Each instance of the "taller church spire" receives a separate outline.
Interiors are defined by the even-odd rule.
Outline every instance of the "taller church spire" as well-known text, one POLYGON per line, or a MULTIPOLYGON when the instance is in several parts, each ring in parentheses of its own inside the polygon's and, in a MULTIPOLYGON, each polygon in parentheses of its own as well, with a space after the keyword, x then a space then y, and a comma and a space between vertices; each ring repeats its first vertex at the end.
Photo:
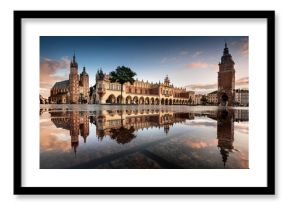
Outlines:
POLYGON ((71 67, 72 68, 73 67, 77 69, 78 67, 78 63, 77 65, 75 52, 74 50, 73 58, 71 62, 70 68, 71 67))
POLYGON ((79 80, 78 69, 78 65, 76 61, 75 51, 73 57, 73 58, 70 65, 69 83, 70 101, 70 103, 74 103, 75 104, 79 102, 79 80))

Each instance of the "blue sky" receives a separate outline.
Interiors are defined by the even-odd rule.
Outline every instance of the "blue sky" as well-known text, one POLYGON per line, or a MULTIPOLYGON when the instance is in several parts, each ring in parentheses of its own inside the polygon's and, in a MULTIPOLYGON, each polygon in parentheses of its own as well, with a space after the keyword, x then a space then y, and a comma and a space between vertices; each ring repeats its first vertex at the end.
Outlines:
MULTIPOLYGON (((173 84, 179 87, 185 87, 189 90, 195 90, 202 93, 215 89, 217 78, 218 64, 222 55, 225 41, 226 41, 235 62, 236 76, 237 81, 242 80, 240 87, 247 87, 248 75, 248 37, 244 36, 220 36, 216 37, 206 36, 103 36, 83 36, 79 37, 69 36, 42 36, 40 39, 40 90, 43 95, 48 97, 48 91, 55 81, 68 79, 69 69, 69 63, 75 50, 80 73, 84 65, 90 77, 90 87, 94 84, 96 72, 98 68, 102 68, 104 72, 108 73, 117 67, 123 65, 129 67, 137 73, 136 78, 155 82, 162 81, 167 74, 173 84)), ((239 82, 237 84, 239 88, 239 82)))

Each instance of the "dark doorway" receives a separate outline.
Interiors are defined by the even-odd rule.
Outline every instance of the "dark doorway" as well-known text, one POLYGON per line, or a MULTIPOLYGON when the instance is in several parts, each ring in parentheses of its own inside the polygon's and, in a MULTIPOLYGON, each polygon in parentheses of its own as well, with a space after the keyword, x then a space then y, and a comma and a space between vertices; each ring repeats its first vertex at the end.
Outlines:
POLYGON ((221 97, 222 103, 222 105, 227 105, 227 103, 229 99, 226 93, 223 93, 221 97))

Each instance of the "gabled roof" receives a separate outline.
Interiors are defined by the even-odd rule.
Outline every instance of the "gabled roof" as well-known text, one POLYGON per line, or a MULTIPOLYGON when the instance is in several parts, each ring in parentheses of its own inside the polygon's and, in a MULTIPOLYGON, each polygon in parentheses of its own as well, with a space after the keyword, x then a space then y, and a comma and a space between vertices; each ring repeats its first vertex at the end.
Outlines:
POLYGON ((208 94, 217 94, 218 91, 214 91, 212 92, 208 94))
POLYGON ((66 81, 62 81, 56 82, 52 88, 53 89, 64 89, 69 88, 69 80, 64 80, 66 81))

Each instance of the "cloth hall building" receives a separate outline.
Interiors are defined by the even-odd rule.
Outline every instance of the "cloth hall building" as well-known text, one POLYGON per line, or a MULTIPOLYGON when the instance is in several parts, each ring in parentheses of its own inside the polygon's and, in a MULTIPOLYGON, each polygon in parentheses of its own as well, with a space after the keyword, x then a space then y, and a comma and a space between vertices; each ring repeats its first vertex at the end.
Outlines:
POLYGON ((95 86, 91 88, 92 90, 90 101, 90 103, 95 104, 134 104, 157 105, 162 105, 185 104, 193 104, 194 100, 194 91, 188 91, 184 88, 174 87, 170 82, 168 76, 165 77, 164 82, 155 83, 141 80, 136 80, 132 85, 129 83, 125 83, 123 86, 123 101, 121 95, 121 85, 118 83, 113 83, 109 81, 110 75, 104 74, 102 70, 98 70, 96 77, 96 82, 95 86))

